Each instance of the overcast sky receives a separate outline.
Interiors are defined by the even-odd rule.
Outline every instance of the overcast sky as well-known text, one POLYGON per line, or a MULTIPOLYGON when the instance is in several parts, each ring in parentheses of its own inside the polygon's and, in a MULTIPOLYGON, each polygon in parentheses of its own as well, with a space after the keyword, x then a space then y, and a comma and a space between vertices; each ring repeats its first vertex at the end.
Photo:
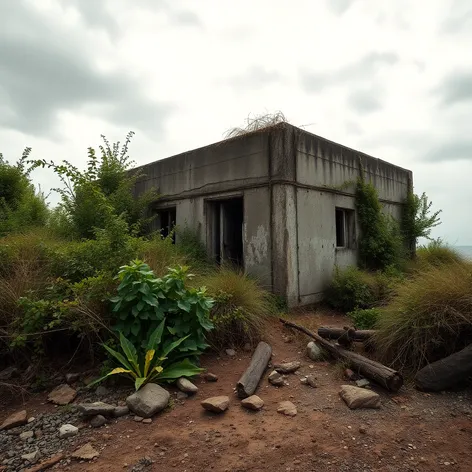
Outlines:
MULTIPOLYGON (((266 0, 193 0, 0 0, 0 153, 13 162, 27 145, 32 147, 34 158, 67 159, 80 166, 86 161, 87 147, 99 145, 101 133, 112 141, 123 140, 129 129, 137 132, 130 149, 131 158, 141 164, 218 141, 230 127, 243 125, 247 115, 282 110, 291 123, 321 136, 413 170, 416 193, 427 192, 436 209, 443 208, 442 225, 434 232, 452 244, 472 245, 472 219, 469 204, 472 200, 472 28, 472 3, 468 0, 431 0, 427 2, 400 0, 266 0)), ((34 173, 34 179, 45 191, 57 183, 49 171, 43 170, 34 173)))

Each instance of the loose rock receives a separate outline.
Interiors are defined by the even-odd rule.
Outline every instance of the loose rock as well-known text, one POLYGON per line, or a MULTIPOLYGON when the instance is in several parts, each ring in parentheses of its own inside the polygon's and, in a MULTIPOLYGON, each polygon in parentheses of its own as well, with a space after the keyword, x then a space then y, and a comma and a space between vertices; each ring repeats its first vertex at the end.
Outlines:
POLYGON ((258 396, 257 395, 253 395, 246 398, 241 401, 241 404, 244 408, 257 411, 261 409, 263 409, 262 408, 264 404, 263 400, 258 396))
POLYGON ((270 383, 275 386, 280 386, 284 385, 284 378, 280 373, 275 370, 270 373, 269 378, 268 378, 270 383))
POLYGON ((216 382, 218 380, 218 376, 216 374, 210 373, 205 373, 204 377, 206 381, 211 382, 216 382))
POLYGON ((48 396, 48 401, 58 405, 66 405, 73 401, 77 395, 77 391, 73 389, 67 384, 62 384, 54 389, 48 396))
POLYGON ((6 381, 19 376, 19 371, 15 366, 11 366, 6 368, 0 372, 0 381, 6 381))
POLYGON ((250 343, 246 343, 243 347, 243 350, 246 352, 250 352, 252 351, 252 347, 250 343))
POLYGON ((78 381, 80 377, 80 374, 78 373, 67 373, 65 377, 67 385, 68 384, 72 384, 78 381))
POLYGON ((6 430, 19 426, 21 426, 27 423, 27 414, 26 410, 21 410, 23 411, 16 412, 11 415, 6 419, 5 420, 0 427, 0 430, 6 430))
POLYGON ((115 406, 106 403, 100 402, 96 402, 92 403, 83 403, 78 405, 78 410, 81 412, 83 416, 95 416, 97 415, 110 416, 114 415, 115 411, 115 406))
POLYGON ((109 394, 110 392, 106 387, 102 386, 98 386, 95 392, 97 396, 105 396, 109 394))
POLYGON ((70 424, 63 424, 59 429, 59 437, 64 439, 67 438, 72 437, 78 434, 79 430, 78 428, 70 424))
POLYGON ((116 418, 125 416, 129 414, 129 408, 126 406, 116 406, 115 408, 114 406, 113 416, 116 417, 116 418))
POLYGON ((343 385, 339 394, 348 406, 350 409, 367 408, 373 408, 377 409, 380 408, 380 396, 376 393, 370 390, 349 385, 343 385))
POLYGON ((307 355, 311 360, 315 361, 319 361, 323 359, 323 352, 319 346, 313 341, 310 341, 307 345, 307 355))
POLYGON ((102 426, 106 424, 107 422, 106 418, 104 416, 100 415, 96 415, 91 419, 90 424, 93 428, 97 428, 102 426))
POLYGON ((231 357, 235 357, 236 355, 236 351, 233 349, 226 349, 225 351, 227 355, 231 357))
POLYGON ((362 424, 359 428, 359 432, 362 434, 367 434, 367 427, 363 425, 362 424))
POLYGON ((167 407, 170 396, 169 392, 156 384, 148 383, 142 388, 127 398, 126 401, 128 408, 135 414, 144 418, 148 418, 167 407))
POLYGON ((349 380, 353 381, 357 379, 358 379, 358 375, 354 373, 355 372, 350 369, 345 369, 344 374, 345 378, 349 380))
POLYGON ((198 391, 198 387, 196 386, 191 382, 187 379, 183 377, 181 377, 176 381, 176 385, 182 392, 194 394, 198 391))
POLYGON ((283 374, 288 374, 292 373, 296 371, 300 368, 301 364, 299 361, 292 361, 294 362, 285 363, 274 366, 275 370, 280 373, 283 374))
POLYGON ((308 376, 302 377, 301 376, 300 381, 303 385, 307 385, 313 388, 317 388, 318 386, 316 382, 316 377, 315 377, 311 375, 306 375, 308 376))
POLYGON ((177 400, 181 400, 180 401, 187 399, 189 395, 187 393, 179 391, 176 396, 177 400))
POLYGON ((356 381, 356 385, 361 388, 365 388, 370 386, 370 382, 366 379, 361 379, 356 381))
POLYGON ((228 409, 229 405, 229 396, 218 396, 216 397, 212 397, 205 400, 200 403, 205 410, 217 413, 222 413, 228 409))
POLYGON ((140 416, 136 416, 138 415, 134 416, 133 420, 136 422, 142 422, 144 418, 140 416))
POLYGON ((297 415, 297 409, 295 405, 292 402, 288 401, 283 401, 278 404, 277 412, 278 412, 287 416, 289 416, 293 417, 297 415))
POLYGON ((39 450, 34 450, 36 451, 26 454, 22 455, 21 458, 31 463, 35 462, 38 459, 40 455, 39 450))
POLYGON ((146 418, 142 420, 142 423, 147 424, 151 424, 152 422, 152 418, 146 418))
POLYGON ((71 458, 72 457, 79 460, 91 460, 99 456, 98 450, 97 452, 90 443, 88 443, 83 446, 71 454, 71 458))
POLYGON ((30 430, 29 431, 25 431, 20 434, 19 436, 21 440, 26 441, 34 436, 34 432, 30 430))

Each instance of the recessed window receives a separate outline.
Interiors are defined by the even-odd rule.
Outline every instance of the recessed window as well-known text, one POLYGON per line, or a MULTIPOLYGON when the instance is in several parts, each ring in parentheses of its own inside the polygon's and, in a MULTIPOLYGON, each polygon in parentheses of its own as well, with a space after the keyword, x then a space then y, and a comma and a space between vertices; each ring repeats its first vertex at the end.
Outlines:
POLYGON ((355 234, 354 227, 354 211, 348 209, 336 208, 335 212, 336 234, 336 248, 348 248, 353 247, 354 243, 355 234))
MULTIPOLYGON (((156 215, 156 226, 162 237, 166 237, 170 235, 176 224, 176 207, 171 207, 169 208, 161 209, 157 210, 156 215)), ((173 234, 172 237, 173 242, 175 243, 175 234, 173 234)))

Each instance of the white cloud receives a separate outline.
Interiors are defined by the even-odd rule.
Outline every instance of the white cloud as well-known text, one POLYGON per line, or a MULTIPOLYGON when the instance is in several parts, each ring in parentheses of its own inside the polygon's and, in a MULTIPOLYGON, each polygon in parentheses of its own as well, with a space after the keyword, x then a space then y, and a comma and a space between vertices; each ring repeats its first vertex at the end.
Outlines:
MULTIPOLYGON (((85 162, 87 146, 99 144, 100 133, 112 140, 122 139, 130 128, 137 133, 131 147, 131 156, 140 164, 220 140, 225 130, 242 124, 247 114, 281 109, 294 125, 307 125, 309 131, 413 170, 417 192, 426 191, 437 208, 442 208, 444 224, 436 229, 435 236, 444 236, 453 243, 472 244, 472 225, 458 208, 458 202, 472 200, 472 188, 466 180, 472 169, 472 143, 469 137, 472 60, 469 53, 471 8, 466 0, 432 0, 426 9, 422 2, 358 0, 278 2, 241 0, 236 7, 229 0, 194 2, 187 0, 102 0, 97 8, 96 1, 33 0, 6 0, 0 3, 0 90, 0 151, 13 160, 26 145, 33 147, 33 155, 58 160, 66 158, 78 164, 85 162)), ((35 179, 45 187, 57 184, 47 171, 36 172, 35 179)))

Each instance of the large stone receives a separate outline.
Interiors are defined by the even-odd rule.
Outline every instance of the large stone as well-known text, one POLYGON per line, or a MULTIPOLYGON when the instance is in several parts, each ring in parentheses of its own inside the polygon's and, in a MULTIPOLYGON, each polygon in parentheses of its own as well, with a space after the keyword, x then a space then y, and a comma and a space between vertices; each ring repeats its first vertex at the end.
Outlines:
POLYGON ((77 394, 77 391, 73 389, 67 384, 62 384, 54 389, 48 396, 48 401, 58 405, 66 405, 72 402, 75 398, 77 394))
POLYGON ((125 416, 129 414, 129 408, 126 406, 116 406, 114 409, 113 416, 116 417, 116 418, 125 416))
POLYGON ((297 408, 296 407, 292 402, 288 401, 283 401, 279 403, 277 410, 277 412, 283 414, 287 416, 292 416, 290 417, 296 416, 297 412, 297 408))
POLYGON ((78 409, 82 414, 84 416, 97 416, 95 415, 111 416, 115 414, 115 406, 102 402, 96 402, 92 403, 87 403, 79 404, 78 409))
POLYGON ((11 415, 7 418, 5 420, 0 427, 0 430, 6 430, 19 426, 25 425, 27 422, 27 414, 26 410, 21 410, 23 411, 16 412, 11 415))
POLYGON ((295 361, 287 363, 279 364, 275 366, 274 367, 276 371, 282 374, 288 374, 292 373, 296 371, 300 368, 301 364, 299 361, 295 361))
POLYGON ((313 341, 310 341, 307 345, 307 355, 311 360, 315 361, 319 361, 323 359, 323 352, 319 346, 313 341))
POLYGON ((218 396, 216 397, 212 397, 202 401, 201 404, 204 409, 216 413, 222 413, 228 409, 229 405, 229 396, 218 396))
POLYGON ((19 371, 15 366, 11 366, 6 368, 0 372, 0 380, 3 381, 9 380, 15 377, 19 377, 19 371))
POLYGON ((264 404, 263 400, 258 396, 257 395, 253 395, 246 398, 241 401, 241 404, 244 408, 257 411, 261 409, 263 409, 262 408, 264 404))
POLYGON ((343 385, 339 394, 342 399, 343 399, 350 409, 367 408, 373 408, 377 409, 380 408, 380 396, 376 393, 370 390, 349 385, 343 385))
POLYGON ((144 418, 148 418, 167 407, 170 396, 169 392, 158 385, 153 383, 148 383, 138 391, 128 397, 126 401, 128 408, 135 414, 144 418))
POLYGON ((268 378, 270 383, 275 386, 283 386, 284 384, 284 379, 282 375, 275 370, 270 373, 268 378))
POLYGON ((70 424, 63 424, 59 429, 59 437, 65 439, 67 438, 72 437, 78 434, 79 430, 78 428, 70 424))
POLYGON ((198 387, 196 386, 191 382, 187 379, 183 377, 182 377, 177 380, 176 385, 182 392, 193 394, 197 392, 198 391, 198 387))
POLYGON ((99 452, 95 450, 91 444, 89 443, 88 443, 81 447, 71 454, 71 458, 72 457, 79 460, 91 460, 99 456, 99 452))
POLYGON ((104 416, 100 415, 96 415, 91 419, 90 424, 93 428, 97 428, 102 426, 106 424, 107 422, 106 418, 104 416))

